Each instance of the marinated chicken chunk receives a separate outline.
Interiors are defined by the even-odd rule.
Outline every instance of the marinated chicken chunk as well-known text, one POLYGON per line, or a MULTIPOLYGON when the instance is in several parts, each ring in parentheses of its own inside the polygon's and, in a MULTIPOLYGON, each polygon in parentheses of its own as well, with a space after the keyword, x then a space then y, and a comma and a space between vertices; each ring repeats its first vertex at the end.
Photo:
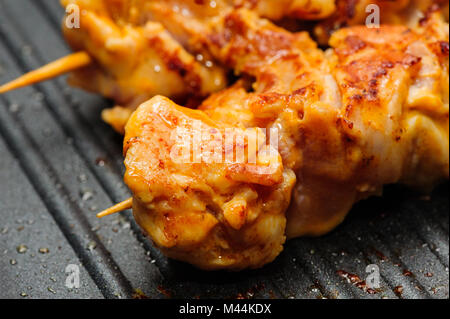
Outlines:
POLYGON ((124 148, 126 169, 125 181, 133 192, 133 208, 135 219, 161 250, 170 257, 185 261, 204 269, 231 269, 236 270, 259 267, 271 261, 281 252, 285 237, 286 218, 284 212, 289 204, 291 191, 295 183, 295 175, 290 169, 284 169, 280 154, 266 145, 265 136, 262 132, 247 133, 242 129, 236 128, 232 133, 235 138, 224 139, 226 126, 215 123, 202 112, 180 107, 164 97, 155 97, 139 107, 127 124, 124 148), (241 147, 245 155, 242 161, 233 161, 241 147), (231 154, 231 162, 212 157, 229 157, 231 154), (211 145, 214 141, 219 143, 212 146, 217 152, 211 152, 211 145), (199 138, 194 137, 196 132, 201 134, 199 138), (257 156, 252 160, 249 153, 257 156), (248 151, 253 147, 255 152, 248 151))

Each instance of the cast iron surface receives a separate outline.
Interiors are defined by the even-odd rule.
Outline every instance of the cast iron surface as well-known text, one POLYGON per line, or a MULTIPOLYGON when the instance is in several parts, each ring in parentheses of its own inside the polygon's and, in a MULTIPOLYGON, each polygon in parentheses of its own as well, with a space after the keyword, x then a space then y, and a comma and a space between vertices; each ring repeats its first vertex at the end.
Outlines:
MULTIPOLYGON (((440 186, 428 197, 397 187, 388 187, 383 198, 374 198, 357 205, 342 225, 326 236, 319 238, 300 238, 287 243, 284 251, 276 261, 260 270, 237 273, 218 272, 206 273, 184 264, 168 260, 144 237, 128 211, 99 221, 95 216, 96 212, 128 197, 130 193, 122 182, 123 164, 121 147, 122 139, 100 120, 100 111, 109 105, 103 98, 68 87, 64 77, 0 96, 0 298, 128 298, 133 297, 172 298, 449 298, 449 214, 448 183, 440 186), (368 264, 378 264, 381 275, 381 289, 374 294, 367 290, 362 281, 367 276, 365 269, 368 264), (66 288, 66 267, 70 264, 79 265, 81 286, 77 289, 66 288)), ((64 11, 57 0, 0 0, 0 84, 28 71, 71 52, 61 37, 60 24, 64 11)))

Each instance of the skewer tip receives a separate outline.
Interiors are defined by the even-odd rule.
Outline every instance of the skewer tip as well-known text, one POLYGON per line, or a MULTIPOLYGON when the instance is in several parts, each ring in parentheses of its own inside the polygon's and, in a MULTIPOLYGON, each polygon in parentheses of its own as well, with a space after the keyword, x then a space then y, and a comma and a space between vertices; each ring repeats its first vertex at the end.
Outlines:
POLYGON ((101 212, 96 215, 98 218, 102 218, 119 212, 132 208, 133 198, 130 198, 109 208, 101 212))
POLYGON ((87 52, 82 51, 80 52, 74 53, 59 59, 39 68, 35 70, 25 74, 14 80, 1 86, 0 87, 0 94, 4 94, 4 93, 30 85, 50 79, 60 75, 74 70, 85 66, 93 62, 87 52))

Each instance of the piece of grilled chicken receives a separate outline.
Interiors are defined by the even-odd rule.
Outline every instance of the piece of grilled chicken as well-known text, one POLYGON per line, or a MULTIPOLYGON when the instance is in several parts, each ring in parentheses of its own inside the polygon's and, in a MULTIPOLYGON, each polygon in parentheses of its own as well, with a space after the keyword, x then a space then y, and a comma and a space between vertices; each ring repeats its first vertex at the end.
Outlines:
POLYGON ((378 22, 384 24, 408 26, 414 28, 419 23, 420 19, 424 18, 429 11, 440 9, 446 21, 448 22, 449 8, 449 0, 355 0, 351 1, 347 0, 336 0, 336 7, 333 14, 325 20, 319 22, 315 27, 314 31, 316 38, 321 45, 327 45, 331 35, 336 31, 344 27, 360 25, 377 22, 375 15, 379 18, 378 22))
MULTIPOLYGON (((178 106, 166 98, 156 97, 138 108, 127 124, 124 148, 126 169, 125 181, 133 193, 134 217, 161 250, 170 257, 188 262, 204 269, 232 269, 257 268, 273 260, 280 252, 285 239, 306 235, 321 235, 331 230, 342 221, 354 203, 369 196, 381 194, 383 185, 395 183, 426 189, 447 178, 449 173, 448 45, 448 27, 439 11, 430 12, 414 30, 403 26, 383 26, 378 29, 355 27, 342 29, 333 34, 330 42, 332 49, 322 53, 306 33, 290 33, 260 18, 253 11, 234 10, 214 20, 213 25, 194 28, 184 26, 184 30, 211 52, 214 58, 231 66, 238 72, 253 76, 256 80, 250 88, 242 81, 230 88, 213 95, 194 111, 178 106), (199 121, 211 132, 221 132, 226 128, 276 128, 279 136, 278 153, 270 152, 272 161, 267 161, 267 143, 258 144, 262 154, 254 164, 230 163, 194 163, 175 161, 168 155, 175 144, 174 136, 179 128, 184 132, 186 141, 199 129, 193 122, 199 121)), ((220 148, 224 154, 238 148, 235 142, 225 141, 220 148)), ((204 156, 210 154, 210 149, 204 146, 204 156)), ((196 145, 205 145, 206 141, 197 141, 196 145)), ((170 22, 176 24, 176 16, 170 22)))

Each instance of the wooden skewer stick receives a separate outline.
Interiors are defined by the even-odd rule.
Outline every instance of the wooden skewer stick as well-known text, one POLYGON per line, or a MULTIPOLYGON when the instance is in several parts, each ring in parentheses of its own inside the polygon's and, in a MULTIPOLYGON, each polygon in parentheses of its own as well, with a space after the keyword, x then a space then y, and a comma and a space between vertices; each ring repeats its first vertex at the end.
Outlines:
POLYGON ((0 87, 0 94, 39 82, 47 80, 90 64, 92 60, 88 53, 83 51, 74 53, 59 59, 48 64, 35 70, 25 74, 18 78, 0 87))
POLYGON ((100 218, 114 214, 120 212, 124 210, 131 209, 132 207, 133 198, 130 198, 109 208, 97 214, 97 217, 100 218))

